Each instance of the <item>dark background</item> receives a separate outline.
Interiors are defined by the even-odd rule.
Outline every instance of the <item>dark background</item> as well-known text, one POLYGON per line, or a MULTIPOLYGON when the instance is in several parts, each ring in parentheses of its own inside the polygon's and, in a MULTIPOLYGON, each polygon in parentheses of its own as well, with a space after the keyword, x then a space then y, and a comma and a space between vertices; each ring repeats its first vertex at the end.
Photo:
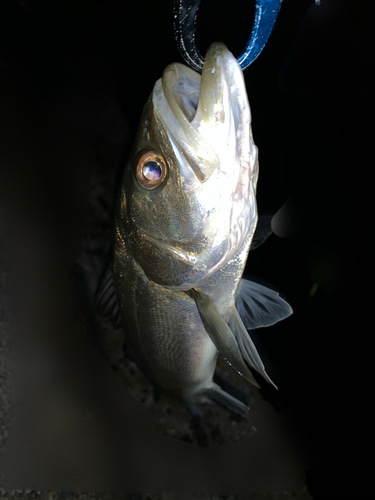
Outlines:
MULTIPOLYGON (((249 257, 246 273, 272 284, 283 293, 295 312, 291 318, 263 331, 255 338, 276 379, 280 391, 265 386, 261 394, 278 412, 286 411, 293 431, 307 435, 314 458, 306 476, 309 493, 315 499, 367 499, 372 477, 373 445, 370 435, 374 414, 372 375, 373 286, 370 247, 372 229, 374 108, 374 4, 369 0, 321 0, 320 6, 306 0, 284 0, 275 30, 260 57, 244 72, 252 111, 254 138, 260 152, 260 175, 257 194, 260 213, 274 213, 274 235, 249 257)), ((25 319, 38 307, 47 310, 48 322, 62 321, 69 299, 64 290, 75 261, 80 257, 87 221, 91 177, 95 172, 98 138, 104 137, 118 145, 121 162, 108 175, 112 182, 103 187, 112 199, 136 131, 142 107, 166 65, 181 60, 172 33, 172 1, 43 1, 24 0, 1 2, 1 194, 9 221, 7 239, 14 243, 11 254, 17 291, 23 298, 21 309, 25 319), (116 102, 122 117, 108 125, 103 119, 112 102, 116 102)), ((253 2, 203 0, 198 19, 197 42, 202 54, 212 41, 223 41, 236 56, 243 50, 252 25, 253 2)), ((103 253, 103 268, 109 256, 103 253)), ((60 334, 56 332, 56 342, 60 345, 60 334)))

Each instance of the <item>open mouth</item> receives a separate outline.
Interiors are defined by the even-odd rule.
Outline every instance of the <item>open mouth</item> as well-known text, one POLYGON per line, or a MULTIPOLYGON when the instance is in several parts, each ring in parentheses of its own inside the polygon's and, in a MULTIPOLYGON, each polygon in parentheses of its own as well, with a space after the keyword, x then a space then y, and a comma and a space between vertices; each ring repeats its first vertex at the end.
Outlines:
POLYGON ((176 102, 189 121, 192 122, 196 113, 198 106, 200 90, 200 76, 198 83, 197 79, 192 79, 190 75, 186 74, 182 74, 177 81, 173 87, 172 90, 176 102))
POLYGON ((242 141, 245 136, 243 132, 250 121, 247 111, 249 109, 246 90, 241 69, 237 61, 224 44, 220 43, 213 43, 207 52, 203 67, 202 76, 187 66, 179 63, 173 63, 164 70, 161 81, 162 87, 154 98, 154 105, 163 123, 169 131, 178 149, 182 152, 200 183, 206 182, 219 167, 226 167, 229 158, 237 146, 238 141, 242 141))

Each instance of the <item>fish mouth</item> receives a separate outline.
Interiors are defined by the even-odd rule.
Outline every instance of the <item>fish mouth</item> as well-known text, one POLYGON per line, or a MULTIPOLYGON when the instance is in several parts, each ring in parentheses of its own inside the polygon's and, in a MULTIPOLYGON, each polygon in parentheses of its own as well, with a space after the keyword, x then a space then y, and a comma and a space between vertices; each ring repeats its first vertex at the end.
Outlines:
POLYGON ((224 44, 215 42, 208 49, 203 66, 202 75, 182 64, 176 63, 171 64, 164 70, 161 83, 154 93, 153 100, 155 110, 172 137, 177 147, 184 155, 199 181, 203 183, 209 179, 215 170, 225 166, 225 159, 228 154, 226 150, 230 143, 237 143, 243 139, 238 137, 238 131, 242 132, 250 122, 250 114, 245 84, 242 71, 236 59, 224 44))

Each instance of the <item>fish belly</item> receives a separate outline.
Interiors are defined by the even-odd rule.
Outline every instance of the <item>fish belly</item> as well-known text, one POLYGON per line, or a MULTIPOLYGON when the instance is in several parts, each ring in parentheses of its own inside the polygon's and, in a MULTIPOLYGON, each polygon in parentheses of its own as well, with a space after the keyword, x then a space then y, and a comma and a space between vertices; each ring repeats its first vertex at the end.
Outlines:
POLYGON ((133 349, 136 363, 148 380, 162 391, 180 399, 187 400, 214 385, 212 379, 216 364, 217 350, 208 335, 204 327, 194 300, 183 291, 172 291, 147 279, 142 269, 136 261, 122 249, 114 253, 113 273, 120 304, 122 318, 126 336, 133 349))

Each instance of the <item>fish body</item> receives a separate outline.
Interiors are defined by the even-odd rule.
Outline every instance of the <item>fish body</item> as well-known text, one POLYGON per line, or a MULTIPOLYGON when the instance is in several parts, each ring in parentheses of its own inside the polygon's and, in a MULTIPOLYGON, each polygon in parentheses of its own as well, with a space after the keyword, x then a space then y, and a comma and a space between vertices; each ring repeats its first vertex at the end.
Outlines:
POLYGON ((271 382, 247 329, 271 324, 289 315, 292 309, 276 292, 241 278, 258 221, 255 193, 258 176, 258 151, 254 143, 251 130, 251 114, 242 72, 236 59, 223 44, 215 43, 208 50, 201 76, 187 66, 175 63, 166 68, 145 106, 134 148, 124 172, 115 208, 115 243, 112 263, 104 279, 101 300, 109 308, 117 297, 121 317, 138 366, 151 383, 170 396, 190 403, 210 399, 217 401, 242 414, 246 414, 247 407, 224 391, 212 381, 218 352, 245 378, 258 385, 244 360, 271 382))

